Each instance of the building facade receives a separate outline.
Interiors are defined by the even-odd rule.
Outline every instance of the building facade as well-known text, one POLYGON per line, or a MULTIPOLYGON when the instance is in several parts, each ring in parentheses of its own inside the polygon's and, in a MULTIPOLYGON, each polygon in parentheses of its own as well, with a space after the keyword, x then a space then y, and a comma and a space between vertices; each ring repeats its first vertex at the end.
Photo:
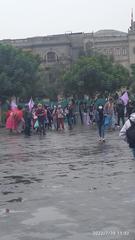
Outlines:
POLYGON ((50 67, 56 64, 64 64, 65 66, 69 66, 78 59, 81 54, 86 52, 93 51, 104 54, 108 56, 113 56, 114 61, 121 64, 129 69, 131 64, 135 64, 135 22, 131 18, 131 25, 127 33, 115 30, 101 30, 94 33, 85 33, 81 32, 77 33, 69 33, 57 35, 53 35, 42 37, 34 37, 25 39, 5 40, 1 40, 0 42, 6 44, 10 44, 25 51, 29 51, 35 54, 40 56, 42 60, 42 64, 45 68, 50 67))

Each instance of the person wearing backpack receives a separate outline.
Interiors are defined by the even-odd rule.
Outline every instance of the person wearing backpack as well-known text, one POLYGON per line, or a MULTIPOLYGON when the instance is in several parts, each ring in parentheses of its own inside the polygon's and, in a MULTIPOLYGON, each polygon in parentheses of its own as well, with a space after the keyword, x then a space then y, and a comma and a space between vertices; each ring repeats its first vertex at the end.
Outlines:
POLYGON ((130 149, 131 147, 134 159, 135 161, 135 113, 132 113, 129 118, 125 123, 121 130, 120 131, 119 136, 124 138, 124 139, 128 144, 130 149))

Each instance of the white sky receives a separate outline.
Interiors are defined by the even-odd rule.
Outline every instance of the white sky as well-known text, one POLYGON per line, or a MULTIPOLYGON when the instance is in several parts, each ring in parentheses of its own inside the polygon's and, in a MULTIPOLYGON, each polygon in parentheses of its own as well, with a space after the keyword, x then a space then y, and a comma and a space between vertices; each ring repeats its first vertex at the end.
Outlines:
POLYGON ((131 9, 134 8, 134 17, 135 15, 135 0, 0 0, 0 39, 5 39, 24 38, 36 36, 43 36, 64 33, 69 31, 76 32, 90 32, 99 30, 104 29, 112 29, 119 30, 127 32, 130 25, 131 17, 131 9))

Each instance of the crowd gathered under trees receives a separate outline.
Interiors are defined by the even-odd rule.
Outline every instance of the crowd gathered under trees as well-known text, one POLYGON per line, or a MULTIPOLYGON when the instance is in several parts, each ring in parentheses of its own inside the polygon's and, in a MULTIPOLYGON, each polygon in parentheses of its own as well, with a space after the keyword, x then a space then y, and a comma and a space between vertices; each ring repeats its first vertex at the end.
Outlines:
POLYGON ((61 94, 66 98, 72 95, 73 99, 63 108, 60 103, 59 103, 50 107, 41 103, 35 104, 31 108, 26 104, 23 110, 21 106, 13 108, 9 103, 9 108, 6 114, 6 127, 12 131, 21 131, 19 129, 28 135, 30 135, 32 129, 37 132, 42 131, 44 135, 47 129, 54 127, 57 131, 61 128, 64 129, 64 120, 66 119, 70 130, 77 122, 78 117, 81 124, 91 125, 95 122, 97 123, 99 130, 99 135, 102 139, 102 127, 107 125, 105 116, 110 115, 109 125, 114 126, 120 126, 120 119, 123 125, 125 121, 125 117, 129 115, 133 110, 135 106, 134 101, 129 100, 129 95, 134 96, 135 84, 135 65, 132 65, 130 71, 123 66, 119 64, 114 63, 113 59, 96 53, 85 54, 81 57, 67 69, 62 63, 58 63, 54 66, 46 69, 42 66, 42 62, 39 56, 35 56, 28 52, 26 52, 8 45, 0 45, 0 99, 2 103, 14 95, 21 101, 28 102, 29 96, 33 96, 33 99, 46 97, 52 100, 56 100, 58 95, 61 94), (105 103, 96 105, 95 99, 98 94, 107 99, 105 103), (122 94, 127 94, 127 92, 120 93, 120 89, 128 89, 128 101, 126 104, 121 97, 122 94), (94 101, 90 104, 83 100, 84 94, 89 98, 94 99, 94 101), (76 101, 76 99, 82 99, 82 101, 76 101))
POLYGON ((110 96, 104 102, 98 98, 93 100, 93 102, 89 103, 85 101, 80 101, 78 102, 73 99, 72 98, 65 107, 59 101, 56 105, 50 106, 42 103, 34 104, 32 97, 29 102, 23 107, 20 105, 17 106, 14 99, 10 104, 6 113, 5 124, 6 122, 6 128, 9 129, 10 133, 14 132, 17 133, 23 133, 28 136, 35 133, 45 135, 48 130, 55 130, 57 131, 65 129, 65 123, 67 123, 69 130, 73 129, 75 125, 79 125, 81 124, 90 127, 97 125, 99 133, 100 140, 104 140, 105 129, 106 131, 109 127, 114 130, 123 126, 125 122, 126 117, 128 118, 135 110, 135 102, 130 100, 126 91, 122 96, 117 96, 117 100, 110 96))

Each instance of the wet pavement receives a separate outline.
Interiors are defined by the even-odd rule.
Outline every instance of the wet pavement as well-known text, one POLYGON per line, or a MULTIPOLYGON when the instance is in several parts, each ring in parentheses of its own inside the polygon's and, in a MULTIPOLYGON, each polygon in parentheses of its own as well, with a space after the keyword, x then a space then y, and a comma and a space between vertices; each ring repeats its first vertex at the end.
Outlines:
POLYGON ((46 136, 42 137, 35 135, 27 138, 22 135, 10 135, 2 129, 0 129, 0 240, 95 240, 99 239, 120 240, 135 240, 135 163, 126 143, 119 139, 118 131, 110 132, 107 133, 107 141, 104 143, 98 143, 97 130, 86 127, 78 127, 70 131, 66 130, 58 133, 53 131, 48 132, 46 136))

